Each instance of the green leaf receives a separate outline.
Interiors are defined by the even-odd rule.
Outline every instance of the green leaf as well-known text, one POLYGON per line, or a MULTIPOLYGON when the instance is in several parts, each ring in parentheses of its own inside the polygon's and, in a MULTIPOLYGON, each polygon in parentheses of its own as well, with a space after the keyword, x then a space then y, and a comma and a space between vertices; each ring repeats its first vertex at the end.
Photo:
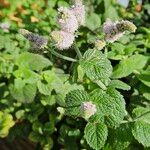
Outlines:
POLYGON ((141 120, 144 121, 148 123, 150 123, 150 110, 148 106, 148 108, 142 107, 138 107, 134 109, 132 113, 133 115, 132 114, 133 118, 137 118, 142 115, 142 117, 141 117, 137 120, 141 120), (149 112, 149 113, 148 114, 148 112, 149 112), (144 115, 143 116, 143 114, 144 114, 144 115))
POLYGON ((81 90, 74 90, 70 92, 66 95, 65 101, 66 103, 66 114, 72 116, 80 116, 80 107, 83 101, 84 102, 89 100, 89 96, 88 95, 85 91, 81 90))
POLYGON ((49 60, 40 55, 26 52, 24 53, 23 53, 17 58, 16 63, 20 68, 28 68, 32 70, 39 71, 45 68, 46 67, 51 66, 52 64, 49 60))
POLYGON ((10 88, 10 92, 14 99, 15 99, 20 102, 25 103, 29 103, 33 102, 34 99, 36 94, 36 85, 32 84, 27 84, 21 88, 16 87, 16 85, 11 85, 10 88))
POLYGON ((105 125, 101 123, 97 123, 93 124, 94 123, 88 123, 85 128, 84 132, 84 136, 86 140, 90 147, 91 147, 96 150, 100 150, 104 145, 107 138, 108 132, 106 125, 105 125))
POLYGON ((83 69, 83 70, 90 79, 96 81, 94 80, 106 79, 110 77, 112 72, 112 67, 110 62, 103 53, 99 51, 89 50, 84 54, 84 56, 83 60, 80 61, 80 64, 83 69))
POLYGON ((105 19, 110 18, 112 20, 118 20, 119 18, 117 11, 117 9, 111 5, 106 9, 104 16, 105 16, 105 19))
POLYGON ((15 123, 13 120, 13 119, 12 115, 7 113, 2 113, 4 112, 0 111, 0 137, 3 138, 7 136, 9 132, 9 130, 15 123))
POLYGON ((135 122, 132 129, 132 132, 136 140, 138 140, 138 142, 143 144, 145 147, 149 147, 150 145, 150 111, 149 107, 147 108, 141 107, 139 107, 133 110, 133 115, 135 122))
POLYGON ((127 84, 119 80, 112 80, 110 84, 109 85, 109 86, 120 89, 125 90, 130 90, 131 87, 127 84))
POLYGON ((54 88, 57 94, 57 103, 59 103, 59 105, 64 106, 66 94, 67 94, 71 91, 76 90, 84 90, 84 87, 81 85, 79 85, 75 83, 76 84, 71 84, 71 83, 67 81, 68 82, 66 82, 63 84, 62 85, 57 83, 56 81, 55 86, 55 88, 54 88))
POLYGON ((41 100, 42 105, 45 106, 50 105, 50 106, 55 104, 56 103, 56 99, 54 95, 51 95, 47 96, 42 96, 40 102, 41 100))
POLYGON ((115 126, 119 124, 120 124, 123 119, 125 115, 125 102, 122 95, 116 90, 112 88, 108 88, 107 91, 102 91, 104 90, 98 89, 94 90, 91 94, 90 100, 96 104, 97 108, 97 113, 104 116, 106 124, 110 126, 115 126))
POLYGON ((140 143, 144 145, 144 147, 150 147, 150 123, 149 123, 142 121, 138 121, 134 123, 134 128, 133 126, 132 132, 136 140, 140 143))
POLYGON ((150 93, 144 93, 143 95, 145 99, 150 100, 150 93))
POLYGON ((40 93, 46 95, 51 95, 51 93, 52 89, 53 89, 51 84, 45 83, 40 82, 42 81, 38 81, 37 86, 40 93))
POLYGON ((121 124, 120 126, 115 129, 111 129, 109 132, 108 141, 110 144, 112 148, 112 150, 122 150, 128 147, 131 142, 132 142, 133 138, 132 132, 130 124, 121 124))
POLYGON ((113 71, 112 77, 115 78, 120 78, 125 77, 129 75, 135 70, 141 69, 146 65, 148 58, 145 56, 138 54, 134 55, 131 56, 131 57, 121 60, 119 64, 116 66, 115 67, 113 71))
POLYGON ((24 68, 21 68, 13 72, 13 75, 17 78, 22 78, 25 83, 32 83, 30 84, 36 83, 39 79, 40 81, 40 75, 39 75, 36 73, 28 69, 24 68))
POLYGON ((150 87, 150 72, 146 72, 141 74, 138 76, 138 77, 141 82, 147 86, 150 87))
POLYGON ((86 25, 90 30, 94 30, 100 27, 101 23, 101 19, 100 15, 99 15, 95 13, 92 13, 86 17, 86 25))

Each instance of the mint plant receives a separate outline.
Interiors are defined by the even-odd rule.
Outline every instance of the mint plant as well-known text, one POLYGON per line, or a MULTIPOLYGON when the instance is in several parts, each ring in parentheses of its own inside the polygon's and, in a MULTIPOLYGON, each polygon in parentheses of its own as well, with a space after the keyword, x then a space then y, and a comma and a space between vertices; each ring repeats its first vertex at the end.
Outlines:
MULTIPOLYGON (((0 92, 0 130, 0 138, 7 137, 13 141, 16 137, 27 138, 34 142, 39 144, 42 149, 93 149, 97 150, 104 149, 112 149, 116 150, 131 149, 135 147, 150 148, 150 116, 149 69, 149 56, 147 49, 150 47, 148 43, 149 29, 143 28, 145 34, 141 39, 141 34, 136 32, 138 29, 131 21, 125 20, 112 21, 114 18, 108 19, 109 11, 115 10, 107 2, 103 2, 105 6, 105 22, 100 26, 99 17, 95 12, 86 17, 88 9, 81 0, 74 0, 71 6, 64 2, 68 7, 62 6, 63 3, 58 3, 58 10, 57 25, 59 29, 56 27, 52 29, 49 36, 43 36, 25 29, 18 29, 19 33, 15 39, 10 36, 5 36, 8 46, 3 42, 0 43, 0 49, 3 51, 0 54, 0 92), (22 49, 18 51, 17 47, 22 47, 22 49), (31 46, 29 49, 29 42, 31 46)), ((103 3, 94 2, 100 7, 103 3)), ((57 2, 53 2, 55 7, 57 2)))

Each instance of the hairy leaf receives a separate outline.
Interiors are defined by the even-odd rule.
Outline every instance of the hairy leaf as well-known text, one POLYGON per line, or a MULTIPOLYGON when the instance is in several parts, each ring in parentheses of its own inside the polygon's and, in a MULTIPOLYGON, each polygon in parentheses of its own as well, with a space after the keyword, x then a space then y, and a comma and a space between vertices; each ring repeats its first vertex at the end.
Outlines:
POLYGON ((143 144, 145 147, 149 147, 150 145, 150 110, 149 108, 139 107, 133 110, 133 116, 134 116, 136 121, 133 126, 132 131, 133 134, 136 140, 138 140, 138 142, 143 144))
POLYGON ((108 141, 110 144, 112 148, 112 149, 117 150, 122 150, 128 147, 128 146, 131 142, 133 138, 132 132, 130 124, 121 124, 120 126, 115 129, 111 129, 109 133, 108 141))
POLYGON ((93 124, 94 123, 88 123, 85 128, 84 132, 84 136, 87 142, 90 146, 91 147, 96 150, 100 150, 104 145, 107 138, 108 132, 106 125, 105 125, 101 123, 97 123, 93 124))
POLYGON ((112 67, 110 62, 103 53, 99 52, 100 51, 88 50, 84 55, 83 61, 82 59, 80 62, 80 64, 87 76, 88 77, 92 80, 106 79, 108 79, 111 75, 112 71, 112 67))
POLYGON ((107 91, 102 91, 104 90, 98 89, 94 90, 91 94, 90 100, 94 102, 96 105, 98 109, 98 112, 104 116, 106 124, 110 126, 114 126, 120 124, 120 123, 123 119, 125 115, 125 102, 122 95, 116 90, 112 88, 108 88, 107 91))
POLYGON ((66 114, 72 116, 80 116, 80 107, 83 101, 84 102, 89 100, 89 96, 88 95, 85 91, 81 90, 74 90, 70 92, 66 95, 65 101, 66 103, 66 114))

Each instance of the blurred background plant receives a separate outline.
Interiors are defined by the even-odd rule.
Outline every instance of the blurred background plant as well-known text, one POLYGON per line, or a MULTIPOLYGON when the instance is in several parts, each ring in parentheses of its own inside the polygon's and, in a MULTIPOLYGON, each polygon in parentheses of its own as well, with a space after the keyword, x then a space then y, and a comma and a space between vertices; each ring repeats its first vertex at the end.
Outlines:
MULTIPOLYGON (((41 147, 46 150, 51 149, 59 149, 63 148, 68 150, 90 148, 83 138, 83 129, 85 122, 80 119, 75 120, 69 117, 64 116, 64 111, 60 106, 65 106, 65 97, 68 92, 74 89, 78 89, 82 90, 84 85, 87 89, 91 89, 95 86, 88 80, 82 82, 82 73, 78 66, 79 75, 70 69, 77 67, 68 62, 58 58, 48 53, 44 53, 38 50, 34 50, 30 47, 30 43, 23 38, 18 32, 19 28, 24 28, 32 32, 37 33, 48 38, 52 30, 58 28, 57 21, 57 8, 61 6, 69 6, 70 0, 39 0, 35 2, 34 0, 0 0, 0 138, 6 137, 8 143, 17 139, 29 139, 34 142, 37 148, 41 147), (38 53, 43 55, 35 54, 38 53)), ((150 35, 150 5, 148 0, 91 0, 84 0, 87 14, 86 21, 86 25, 78 30, 77 44, 83 53, 88 49, 94 47, 93 42, 102 37, 102 24, 109 18, 114 21, 118 20, 127 19, 133 22, 137 27, 136 34, 122 37, 118 42, 107 45, 107 54, 114 68, 113 71, 112 79, 123 81, 129 85, 122 84, 118 82, 118 87, 129 91, 120 90, 123 95, 127 103, 126 107, 130 114, 137 117, 143 112, 150 108, 150 69, 149 65, 150 35)), ((140 138, 135 131, 134 135, 136 139, 129 138, 129 141, 122 139, 123 143, 119 145, 115 143, 117 136, 118 138, 126 134, 118 129, 117 131, 109 131, 116 135, 109 138, 103 149, 106 150, 123 149, 128 147, 128 149, 144 149, 143 144, 148 145, 150 137, 146 143, 142 143, 140 138), (110 141, 114 141, 113 145, 110 141)), ((60 53, 74 58, 77 57, 71 46, 70 50, 61 51, 60 53)), ((126 137, 130 137, 130 133, 126 137)))

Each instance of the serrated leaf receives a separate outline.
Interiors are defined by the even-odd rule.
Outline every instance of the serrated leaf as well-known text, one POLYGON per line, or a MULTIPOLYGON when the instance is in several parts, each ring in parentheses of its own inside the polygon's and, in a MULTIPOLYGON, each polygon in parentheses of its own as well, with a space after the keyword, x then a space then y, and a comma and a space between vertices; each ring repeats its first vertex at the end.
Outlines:
POLYGON ((65 101, 66 103, 66 114, 72 116, 80 116, 80 107, 83 101, 84 102, 89 100, 89 96, 88 95, 85 91, 81 90, 74 90, 70 92, 66 95, 65 101))
POLYGON ((107 91, 102 91, 104 90, 98 89, 94 90, 91 94, 90 100, 96 104, 98 110, 96 111, 101 114, 102 114, 107 125, 112 126, 118 125, 123 119, 125 115, 125 102, 122 95, 116 90, 113 88, 108 88, 107 91))
POLYGON ((139 119, 137 120, 141 120, 144 121, 148 123, 150 123, 150 110, 148 106, 148 108, 142 107, 138 107, 134 109, 132 113, 132 115, 134 119, 137 118, 139 119), (141 116, 142 114, 142 118, 141 116), (144 115, 143 116, 143 114, 144 114, 144 115), (139 117, 141 118, 138 118, 139 117))
POLYGON ((64 106, 66 94, 70 92, 70 91, 77 90, 84 90, 84 87, 81 85, 79 85, 75 83, 76 84, 72 84, 69 82, 65 82, 65 83, 61 85, 61 84, 56 83, 55 90, 57 94, 57 104, 58 102, 60 106, 64 106))
POLYGON ((149 123, 142 121, 138 121, 134 123, 134 128, 133 126, 132 132, 136 140, 140 143, 144 145, 144 147, 150 147, 150 123, 149 123))
POLYGON ((109 132, 108 142, 109 142, 113 150, 122 150, 128 147, 128 146, 131 142, 133 138, 132 132, 130 124, 121 124, 120 126, 115 129, 111 129, 109 132))
POLYGON ((23 53, 17 58, 16 63, 19 67, 28 68, 30 68, 32 70, 39 71, 46 67, 51 66, 52 64, 49 60, 40 55, 26 52, 24 53, 23 53))
POLYGON ((132 132, 136 140, 138 140, 138 142, 143 144, 145 147, 149 147, 150 145, 150 111, 149 107, 147 108, 142 107, 138 107, 134 109, 133 112, 133 117, 135 121, 134 126, 133 124, 132 132))
POLYGON ((90 147, 91 147, 96 150, 100 150, 104 145, 107 138, 108 132, 106 125, 105 125, 101 123, 97 123, 93 124, 94 123, 88 123, 85 128, 84 132, 84 136, 86 140, 90 147))
POLYGON ((131 87, 127 84, 119 80, 112 80, 110 84, 109 85, 109 86, 119 89, 126 90, 130 90, 131 87))
POLYGON ((96 81, 94 80, 106 79, 110 77, 112 72, 112 67, 110 62, 103 53, 99 51, 89 50, 84 54, 84 56, 83 60, 80 61, 80 64, 83 69, 83 70, 90 79, 96 81))
POLYGON ((116 66, 115 67, 113 71, 112 77, 115 78, 120 78, 125 77, 129 75, 135 70, 141 69, 146 65, 148 58, 145 56, 138 54, 134 55, 131 56, 131 57, 121 60, 119 64, 116 66))

